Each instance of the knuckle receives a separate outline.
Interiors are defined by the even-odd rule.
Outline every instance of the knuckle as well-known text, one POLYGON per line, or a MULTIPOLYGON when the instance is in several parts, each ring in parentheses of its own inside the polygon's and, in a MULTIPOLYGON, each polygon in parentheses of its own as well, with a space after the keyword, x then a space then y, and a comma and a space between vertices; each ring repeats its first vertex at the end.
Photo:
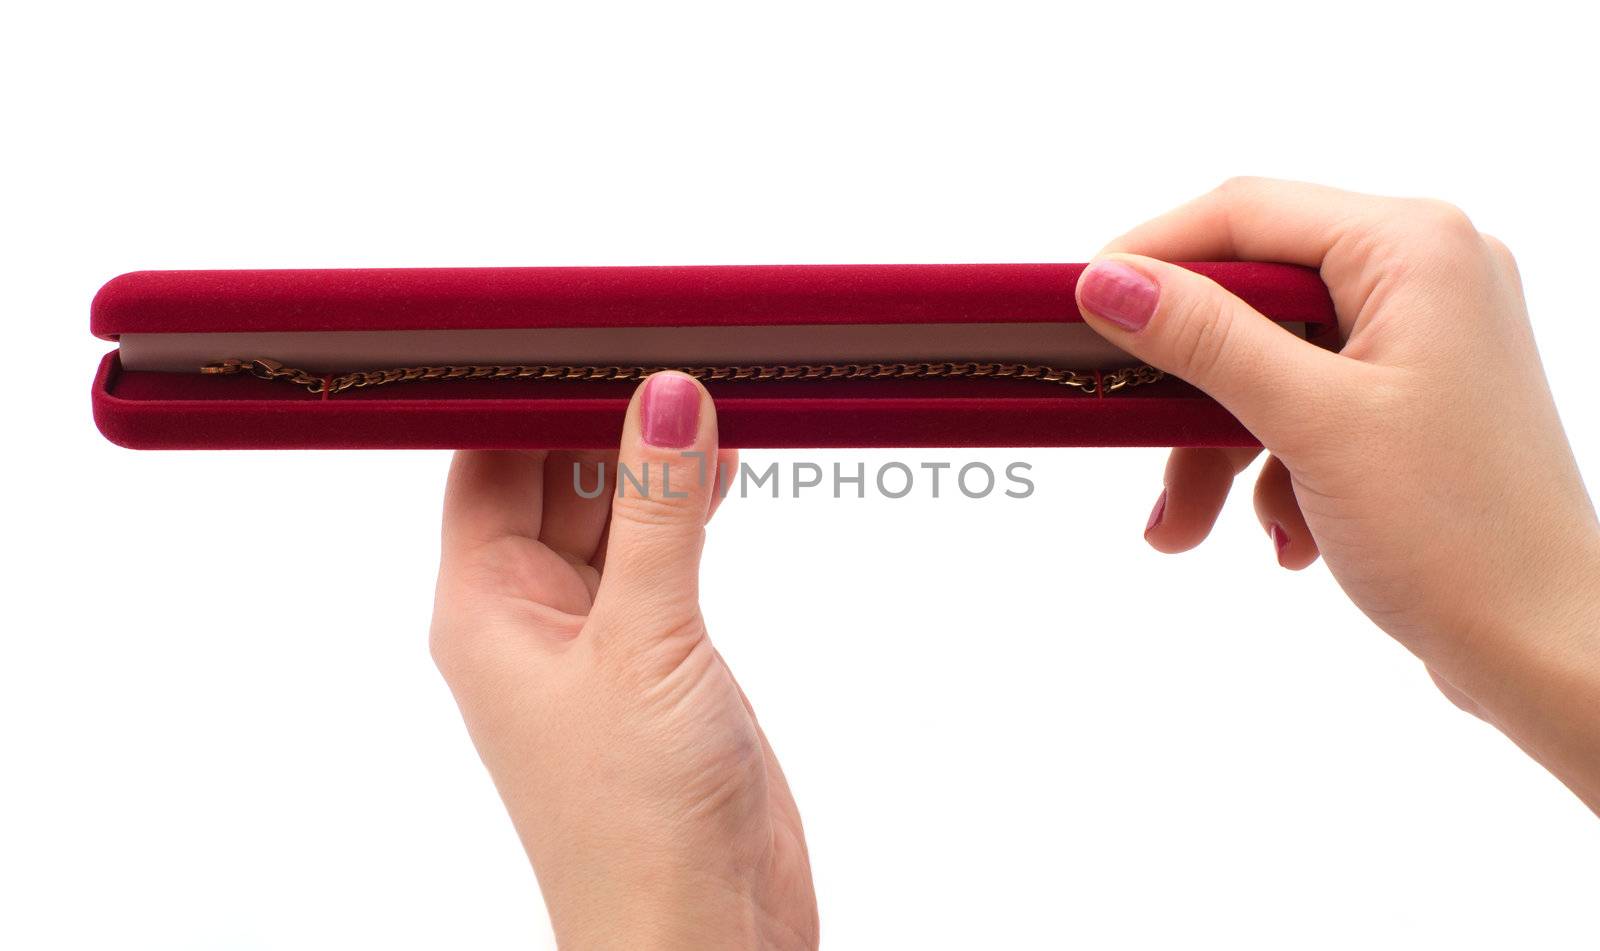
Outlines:
POLYGON ((625 692, 631 695, 647 695, 662 686, 661 672, 679 669, 689 655, 707 646, 706 627, 697 606, 690 602, 660 606, 649 609, 634 605, 619 614, 605 617, 597 643, 606 649, 621 650, 631 661, 610 666, 626 685, 625 692))
POLYGON ((1224 197, 1234 197, 1257 192, 1266 180, 1258 176, 1240 175, 1227 177, 1214 189, 1215 193, 1224 197))
POLYGON ((706 625, 698 607, 686 602, 681 611, 660 613, 647 621, 656 639, 697 642, 706 635, 706 625))
POLYGON ((1416 226, 1436 236, 1454 238, 1477 237, 1477 231, 1469 216, 1460 208, 1448 202, 1434 199, 1416 199, 1410 217, 1416 226))
POLYGON ((613 518, 645 526, 677 524, 705 515, 716 459, 701 458, 650 462, 638 467, 637 475, 626 475, 619 469, 617 487, 612 499, 613 518))
POLYGON ((649 527, 674 525, 683 521, 686 513, 685 499, 666 497, 653 491, 640 493, 627 493, 612 500, 612 518, 636 525, 649 527))
POLYGON ((473 626, 436 619, 430 628, 428 643, 430 656, 436 668, 449 684, 465 678, 482 665, 485 652, 473 626))
POLYGON ((1375 272, 1391 280, 1421 277, 1431 280, 1456 280, 1482 272, 1486 259, 1484 238, 1466 213, 1454 204, 1434 199, 1393 199, 1392 213, 1376 221, 1366 236, 1364 258, 1375 263, 1375 272))
POLYGON ((455 564, 441 572, 435 595, 434 610, 428 632, 429 657, 448 683, 475 678, 508 660, 508 646, 524 642, 532 632, 560 643, 576 636, 584 619, 544 603, 535 603, 524 595, 530 584, 538 584, 535 573, 514 574, 502 569, 455 564))
POLYGON ((1172 316, 1173 335, 1171 344, 1173 361, 1181 368, 1178 375, 1192 378, 1190 382, 1211 378, 1227 360, 1228 343, 1233 317, 1231 311, 1211 300, 1200 298, 1187 300, 1174 309, 1172 316))
POLYGON ((706 626, 697 601, 687 590, 661 591, 662 598, 637 597, 611 603, 598 616, 599 628, 610 635, 627 635, 632 639, 649 641, 670 640, 695 641, 706 633, 706 626))
POLYGON ((490 654, 487 631, 493 623, 483 605, 483 599, 453 588, 442 581, 428 635, 429 653, 436 667, 449 683, 465 677, 482 666, 485 657, 490 654))
POLYGON ((430 656, 437 670, 448 680, 453 679, 455 673, 461 669, 461 651, 459 641, 447 627, 436 621, 430 628, 428 642, 430 656))
POLYGON ((641 665, 646 668, 654 666, 660 669, 677 669, 692 652, 706 644, 707 631, 697 609, 686 613, 677 613, 643 622, 642 627, 647 636, 639 640, 642 656, 648 663, 641 665))
POLYGON ((1494 236, 1485 234, 1482 238, 1488 248, 1492 261, 1510 275, 1513 280, 1520 285, 1520 268, 1514 254, 1504 242, 1494 236))
POLYGON ((1483 234, 1482 238, 1496 259, 1503 262, 1514 264, 1515 260, 1513 253, 1505 243, 1493 235, 1483 234))

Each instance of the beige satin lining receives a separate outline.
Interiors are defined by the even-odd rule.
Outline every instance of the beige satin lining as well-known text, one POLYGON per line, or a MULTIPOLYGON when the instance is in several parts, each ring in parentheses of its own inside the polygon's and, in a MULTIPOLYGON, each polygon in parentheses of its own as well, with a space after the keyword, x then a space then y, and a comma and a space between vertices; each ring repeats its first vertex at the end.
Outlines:
MULTIPOLYGON (((201 364, 231 358, 267 357, 318 373, 429 364, 529 363, 552 364, 711 364, 953 360, 1034 362, 1087 370, 1124 366, 1132 359, 1080 323, 943 323, 640 328, 588 328, 446 331, 364 331, 301 333, 216 333, 124 334, 120 339, 120 360, 127 371, 197 372, 201 364)), ((1294 333, 1304 337, 1304 324, 1283 324, 1294 333)))

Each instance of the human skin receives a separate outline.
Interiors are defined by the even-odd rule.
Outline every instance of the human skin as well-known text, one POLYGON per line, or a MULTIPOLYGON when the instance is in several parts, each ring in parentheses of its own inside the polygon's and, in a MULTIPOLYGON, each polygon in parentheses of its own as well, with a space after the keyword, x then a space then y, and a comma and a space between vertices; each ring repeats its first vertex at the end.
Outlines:
POLYGON ((697 576, 705 526, 717 501, 713 466, 733 467, 733 453, 718 453, 715 409, 699 383, 679 373, 655 374, 634 394, 618 454, 460 452, 448 483, 431 647, 535 869, 558 941, 563 948, 803 948, 817 945, 818 923, 801 821, 781 769, 744 695, 708 636, 699 608, 697 576), (584 466, 581 484, 590 491, 604 462, 607 490, 588 500, 574 488, 573 465, 584 466), (650 478, 648 495, 625 480, 623 497, 615 497, 619 457, 629 473, 650 478))
MULTIPOLYGON (((1113 241, 1080 278, 1077 303, 1093 327, 1121 348, 1201 388, 1236 415, 1270 453, 1255 484, 1255 508, 1281 565, 1302 570, 1321 556, 1348 596, 1378 625, 1421 659, 1440 690, 1456 704, 1499 728, 1600 813, 1600 527, 1559 421, 1534 344, 1516 264, 1502 242, 1480 233, 1460 210, 1436 201, 1374 197, 1292 182, 1240 178, 1113 241), (1163 261, 1274 260, 1318 268, 1332 295, 1343 345, 1336 354, 1295 338, 1204 277, 1163 261)), ((1253 450, 1174 449, 1145 536, 1163 553, 1191 549, 1206 537, 1235 478, 1258 454, 1253 450)))
MULTIPOLYGON (((1292 183, 1240 179, 1114 241, 1079 280, 1079 303, 1092 327, 1129 352, 1202 388, 1234 413, 1270 452, 1255 488, 1256 509, 1279 564, 1301 570, 1321 556, 1349 596, 1374 622, 1416 654, 1451 701, 1498 727, 1600 812, 1600 528, 1561 429, 1533 343, 1515 264, 1501 244, 1478 233, 1462 212, 1437 202, 1376 198, 1292 183), (1295 261, 1319 269, 1333 296, 1345 345, 1335 354, 1293 337, 1211 282, 1161 260, 1295 261)), ((714 479, 699 477, 703 459, 734 460, 717 450, 715 408, 699 385, 679 374, 657 374, 634 394, 618 454, 458 452, 448 487, 431 647, 533 864, 560 944, 568 948, 815 947, 818 919, 800 818, 778 763, 744 695, 710 641, 698 607, 697 574, 705 524, 715 506, 714 479), (608 463, 607 491, 587 500, 573 490, 572 468, 608 463), (616 462, 652 474, 655 492, 614 497, 616 462), (674 495, 659 491, 665 469, 674 495)), ((1145 538, 1164 553, 1191 549, 1206 537, 1235 478, 1258 453, 1253 450, 1174 450, 1145 538)))

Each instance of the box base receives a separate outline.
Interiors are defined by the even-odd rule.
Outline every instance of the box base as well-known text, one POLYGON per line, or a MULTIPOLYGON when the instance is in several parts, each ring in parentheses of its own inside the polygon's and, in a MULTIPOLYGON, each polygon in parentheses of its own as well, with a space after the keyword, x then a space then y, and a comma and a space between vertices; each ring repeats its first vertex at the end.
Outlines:
MULTIPOLYGON (((604 449, 616 447, 633 383, 452 381, 403 384, 322 398, 293 386, 246 377, 124 371, 114 350, 101 361, 92 392, 94 418, 101 432, 115 444, 138 449, 604 449)), ((1250 447, 1260 443, 1220 405, 1180 380, 1170 379, 1101 397, 1029 380, 915 380, 725 383, 708 385, 717 405, 721 445, 732 448, 818 448, 1163 446, 1250 447)))

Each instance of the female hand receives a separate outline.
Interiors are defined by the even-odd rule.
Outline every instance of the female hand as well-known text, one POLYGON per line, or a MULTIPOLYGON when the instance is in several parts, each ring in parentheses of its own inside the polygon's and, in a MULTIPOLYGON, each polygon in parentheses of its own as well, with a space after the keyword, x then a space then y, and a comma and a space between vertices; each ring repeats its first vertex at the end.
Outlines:
POLYGON ((560 944, 572 948, 816 946, 818 926, 807 854, 796 805, 750 706, 707 634, 698 606, 697 575, 706 521, 716 504, 717 466, 733 467, 733 453, 718 455, 715 407, 698 383, 683 374, 661 372, 642 384, 627 412, 620 454, 461 452, 455 457, 446 497, 441 565, 431 637, 431 647, 535 868, 560 944), (626 473, 622 495, 616 492, 619 464, 626 473))
MULTIPOLYGON (((1345 591, 1370 618, 1423 660, 1441 690, 1458 705, 1498 726, 1600 812, 1600 528, 1557 417, 1532 338, 1516 266, 1503 244, 1478 232, 1461 211, 1438 202, 1381 198, 1286 182, 1239 179, 1114 241, 1079 281, 1077 301, 1091 324, 1114 344, 1206 391, 1239 418, 1270 452, 1255 488, 1255 509, 1283 567, 1304 568, 1321 554, 1345 591), (1213 283, 1165 261, 1246 259, 1298 263, 1319 269, 1333 296, 1344 346, 1337 354, 1297 339, 1213 283)), ((1173 451, 1145 536, 1159 551, 1179 552, 1199 544, 1210 530, 1234 477, 1250 463, 1255 450, 1178 450, 1173 451)))

